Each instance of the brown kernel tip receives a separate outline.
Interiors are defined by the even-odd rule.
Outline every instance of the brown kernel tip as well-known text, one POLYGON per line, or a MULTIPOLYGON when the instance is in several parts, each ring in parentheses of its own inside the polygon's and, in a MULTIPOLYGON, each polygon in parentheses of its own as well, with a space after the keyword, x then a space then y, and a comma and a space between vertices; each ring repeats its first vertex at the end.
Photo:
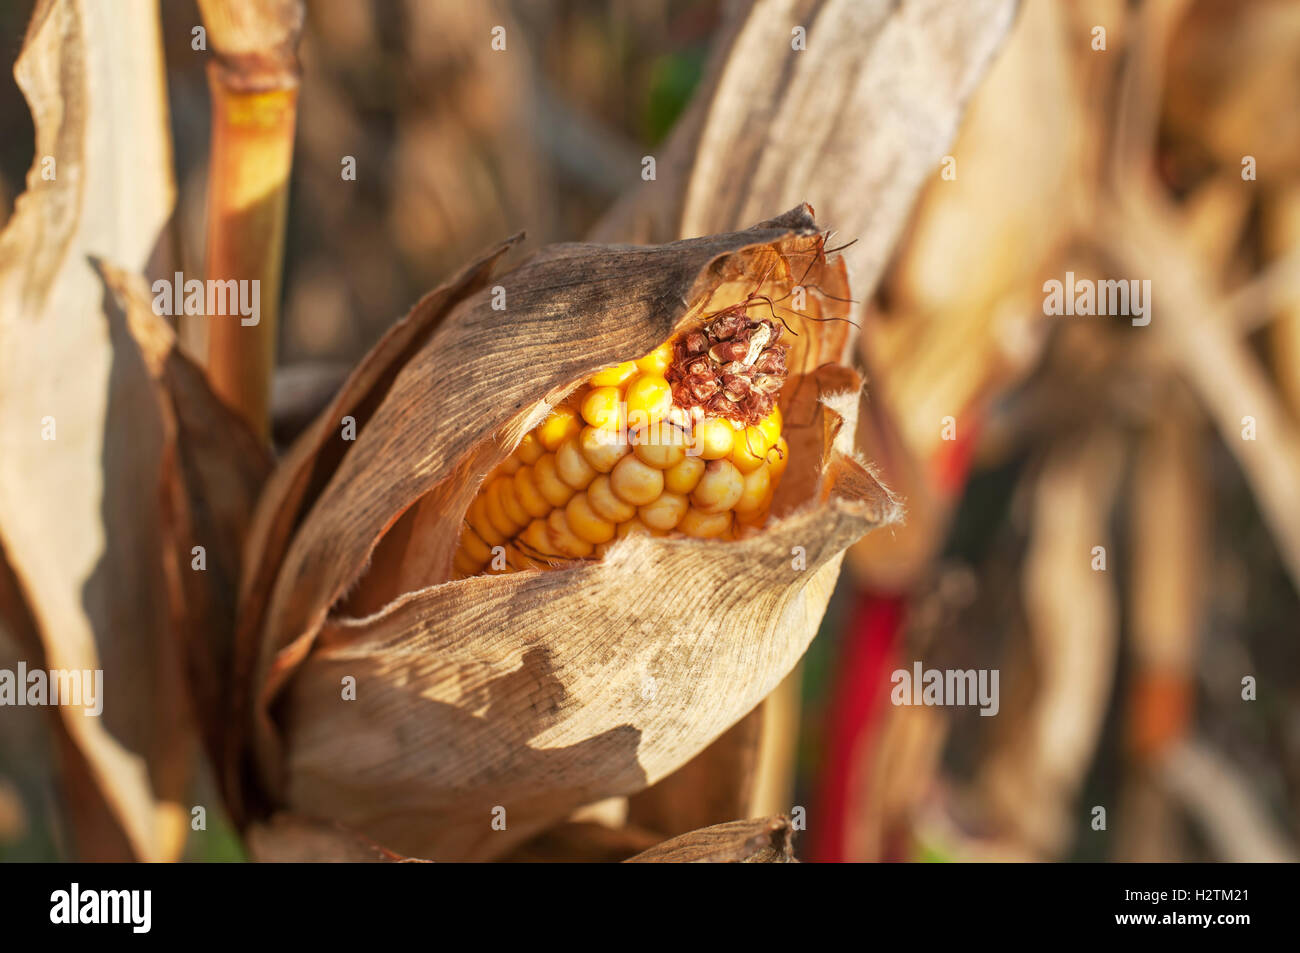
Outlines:
POLYGON ((692 415, 706 414, 721 417, 739 425, 755 425, 772 411, 774 396, 783 386, 787 373, 785 346, 776 343, 781 336, 781 327, 766 319, 751 321, 741 312, 727 311, 719 314, 703 328, 688 332, 675 342, 673 348, 674 359, 664 373, 671 386, 674 406, 692 415))
POLYGON ((745 319, 733 312, 721 315, 711 323, 708 329, 708 333, 714 340, 723 341, 730 339, 740 331, 745 323, 745 319))

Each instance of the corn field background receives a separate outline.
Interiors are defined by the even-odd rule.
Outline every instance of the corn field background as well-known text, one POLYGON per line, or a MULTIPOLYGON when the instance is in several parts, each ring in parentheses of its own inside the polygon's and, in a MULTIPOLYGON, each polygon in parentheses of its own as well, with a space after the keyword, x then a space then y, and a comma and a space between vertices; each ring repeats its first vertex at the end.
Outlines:
POLYGON ((0 859, 309 860, 1295 861, 1300 834, 1300 5, 1280 0, 917 0, 671 0, 131 2, 16 0, 0 7, 0 523, 0 667, 103 669, 105 715, 0 705, 0 859), (621 301, 680 300, 710 260, 668 243, 697 238, 762 288, 764 265, 741 260, 757 225, 784 262, 836 249, 852 294, 828 297, 802 348, 841 350, 863 394, 844 436, 870 471, 869 513, 827 535, 825 609, 771 624, 801 636, 751 645, 771 614, 690 589, 713 572, 739 594, 788 587, 762 559, 816 542, 775 526, 710 562, 693 550, 674 565, 668 605, 699 636, 650 653, 616 607, 652 577, 607 567, 578 604, 554 581, 551 632, 514 654, 528 593, 478 587, 421 611, 422 641, 394 659, 380 648, 410 633, 377 627, 359 649, 348 628, 431 580, 373 543, 395 527, 452 539, 477 486, 449 480, 394 500, 442 455, 485 453, 472 421, 527 404, 526 373, 489 377, 529 340, 432 338, 442 351, 400 330, 472 313, 473 294, 516 276, 583 331, 526 359, 574 384, 602 365, 641 358, 672 328, 666 312, 620 328, 621 301), (260 280, 260 321, 147 311, 154 282, 178 275, 260 280), (644 696, 627 726, 610 712, 612 687, 571 680, 563 661, 582 639, 607 648, 644 696), (437 398, 397 406, 392 438, 355 470, 326 437, 346 410, 375 438, 417 368, 437 398), (352 664, 385 689, 376 735, 337 714, 333 687, 352 664), (928 704, 899 681, 929 670, 981 673, 994 697, 928 704), (1123 282, 1134 290, 1121 314, 1052 313, 1049 288, 1123 282), (630 272, 630 244, 662 247, 659 279, 630 272), (328 562, 369 519, 375 526, 345 570, 328 562), (588 242, 559 273, 544 266, 558 242, 588 242), (453 618, 468 649, 437 642, 439 617, 453 618), (827 239, 813 252, 797 242, 813 216, 827 239), (463 694, 443 713, 440 666, 463 694), (508 839, 493 826, 498 803, 512 817, 508 839), (391 757, 375 755, 375 738, 403 740, 391 757))

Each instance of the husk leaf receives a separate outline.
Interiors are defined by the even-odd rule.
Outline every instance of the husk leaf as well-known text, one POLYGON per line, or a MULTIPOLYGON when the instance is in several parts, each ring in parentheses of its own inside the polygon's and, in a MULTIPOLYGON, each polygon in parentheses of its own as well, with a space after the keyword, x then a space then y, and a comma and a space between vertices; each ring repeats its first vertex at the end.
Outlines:
POLYGON ((628 863, 796 863, 793 852, 794 833, 789 816, 777 816, 728 822, 689 832, 661 843, 627 860, 628 863))
POLYGON ((440 860, 496 858, 585 803, 642 789, 683 764, 752 710, 797 663, 820 622, 846 547, 872 527, 897 519, 897 504, 851 452, 859 379, 839 362, 852 345, 841 315, 849 297, 841 265, 825 262, 811 210, 803 207, 743 232, 650 247, 571 245, 549 247, 488 287, 488 258, 424 301, 402 327, 408 345, 381 344, 269 485, 257 523, 273 527, 284 559, 262 564, 247 584, 243 632, 256 634, 251 687, 252 743, 263 797, 308 816, 334 819, 403 854, 440 860), (647 352, 684 324, 747 295, 766 276, 762 289, 798 334, 783 402, 792 461, 772 509, 778 520, 761 536, 735 542, 629 538, 599 562, 569 564, 553 570, 447 581, 462 516, 483 478, 564 395, 598 368, 647 352), (339 447, 339 410, 358 407, 356 440, 339 447), (800 281, 809 300, 799 319, 781 303, 800 281), (356 700, 343 700, 340 688, 348 675, 356 679, 356 700), (505 288, 506 311, 492 309, 493 288, 505 288), (494 808, 505 808, 506 830, 493 826, 494 808))

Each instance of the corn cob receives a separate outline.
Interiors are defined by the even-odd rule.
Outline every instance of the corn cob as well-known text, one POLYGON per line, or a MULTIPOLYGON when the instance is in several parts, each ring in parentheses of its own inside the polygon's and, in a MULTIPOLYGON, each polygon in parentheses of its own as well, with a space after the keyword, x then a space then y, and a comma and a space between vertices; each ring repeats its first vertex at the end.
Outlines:
POLYGON ((670 340, 642 358, 599 371, 526 436, 508 459, 488 475, 466 514, 453 566, 457 579, 478 574, 547 567, 558 561, 598 558, 617 540, 633 533, 700 538, 742 538, 765 524, 774 492, 788 461, 777 395, 786 379, 786 347, 780 343, 782 327, 768 320, 751 321, 739 307, 714 315, 707 325, 670 340))

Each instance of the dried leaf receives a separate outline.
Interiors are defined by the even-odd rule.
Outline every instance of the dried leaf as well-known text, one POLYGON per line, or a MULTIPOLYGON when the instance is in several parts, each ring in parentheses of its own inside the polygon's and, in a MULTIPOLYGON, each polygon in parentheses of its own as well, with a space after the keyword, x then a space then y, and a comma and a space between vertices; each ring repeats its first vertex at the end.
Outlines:
POLYGON ((415 859, 401 856, 338 824, 316 821, 283 813, 275 815, 268 822, 251 825, 246 832, 245 837, 250 854, 254 860, 266 863, 310 863, 333 862, 364 863, 420 862, 415 859))
POLYGON ((1292 505, 1296 474, 1300 472, 1300 429, 1295 426, 1286 406, 1245 341, 1237 336, 1224 296, 1216 291, 1214 280, 1202 273, 1198 258, 1183 237, 1178 220, 1170 218, 1162 207, 1130 205, 1107 210, 1102 227, 1127 273, 1152 276, 1151 282, 1162 289, 1161 310, 1149 327, 1197 395, 1244 472, 1293 581, 1300 581, 1300 509, 1292 505), (1245 432, 1268 434, 1268 439, 1242 439, 1245 432))
POLYGON ((1257 794, 1243 779, 1242 772, 1220 753, 1202 741, 1187 740, 1166 752, 1160 760, 1160 779, 1168 793, 1179 799, 1199 824, 1220 860, 1231 863, 1296 863, 1300 853, 1286 832, 1278 828, 1265 804, 1260 803, 1257 794))
POLYGON ((258 634, 253 683, 254 747, 266 796, 305 815, 333 818, 403 853, 436 859, 496 857, 584 803, 639 790, 680 766, 748 712, 790 671, 812 638, 833 586, 843 548, 874 526, 897 518, 897 504, 849 452, 859 381, 835 362, 851 347, 845 325, 832 320, 798 321, 793 373, 783 397, 792 461, 772 510, 781 519, 761 536, 737 542, 629 538, 598 563, 446 582, 462 515, 482 479, 557 400, 598 368, 650 350, 703 308, 714 310, 749 292, 765 274, 776 303, 800 280, 807 282, 809 317, 832 318, 848 297, 840 267, 820 262, 821 240, 805 208, 744 232, 653 247, 554 246, 496 280, 509 301, 507 313, 495 310, 480 267, 426 300, 409 324, 442 326, 394 363, 372 355, 366 366, 391 368, 391 385, 359 423, 355 443, 325 436, 337 423, 331 412, 354 401, 350 385, 299 446, 261 501, 258 523, 285 533, 281 563, 266 561, 247 582, 243 632, 258 634), (306 498, 310 467, 320 466, 318 497, 306 498), (340 700, 345 676, 356 678, 356 701, 340 700), (494 807, 506 808, 507 831, 491 827, 494 807), (649 674, 659 686, 652 701, 640 688, 649 674), (791 563, 796 546, 806 553, 805 570, 791 563), (817 397, 848 392, 833 408, 817 397), (356 605, 380 608, 359 618, 356 605))
POLYGON ((622 862, 663 842, 661 834, 633 825, 612 828, 599 823, 568 821, 552 827, 505 858, 508 862, 588 862, 622 862))
POLYGON ((680 121, 658 165, 656 181, 645 184, 612 210, 593 235, 599 240, 658 241, 725 230, 759 218, 767 210, 806 201, 856 245, 844 251, 860 294, 871 293, 925 179, 935 174, 965 106, 1012 23, 1015 0, 982 0, 955 5, 936 0, 903 4, 857 0, 762 0, 740 8, 744 20, 729 25, 729 42, 723 44, 689 113, 680 121), (792 26, 805 27, 807 50, 792 47, 792 26))
POLYGON ((1190 5, 1173 38, 1168 57, 1170 88, 1164 107, 1171 133, 1194 141, 1226 169, 1238 171, 1243 154, 1257 157, 1260 181, 1271 183, 1296 174, 1300 131, 1300 97, 1294 79, 1300 63, 1300 12, 1293 4, 1231 0, 1210 0, 1190 5))
POLYGON ((325 484, 348 446, 337 438, 345 418, 352 418, 360 429, 378 407, 405 362, 426 343, 429 335, 446 316, 449 303, 483 288, 492 266, 518 239, 518 235, 470 264, 449 282, 424 297, 407 317, 392 327, 358 365, 323 412, 280 461, 267 484, 249 530, 246 563, 241 582, 235 652, 234 702, 232 709, 236 716, 221 775, 228 805, 237 818, 244 814, 247 777, 243 774, 246 736, 244 718, 251 705, 252 673, 259 651, 260 628, 279 562, 284 558, 295 528, 325 484))
POLYGON ((703 751, 669 776, 629 799, 629 820, 665 835, 674 836, 750 813, 752 784, 756 772, 764 725, 765 703, 729 729, 703 751))
POLYGON ((794 833, 788 816, 781 815, 761 819, 733 821, 690 832, 662 843, 629 859, 629 863, 795 863, 793 852, 794 833))
POLYGON ((128 329, 139 348, 145 370, 153 383, 164 436, 159 475, 160 523, 163 537, 160 555, 167 584, 166 594, 171 613, 170 627, 184 666, 189 694, 184 704, 194 710, 211 758, 220 764, 228 738, 229 688, 233 677, 234 635, 241 552, 260 489, 270 471, 272 463, 262 443, 235 412, 216 397, 202 371, 181 352, 172 328, 152 311, 143 280, 102 262, 96 262, 109 293, 104 303, 128 329))
MULTIPOLYGON (((1032 698, 986 763, 983 780, 998 816, 997 825, 1017 832, 1018 839, 1041 857, 1056 857, 1068 846, 1074 826, 1069 820, 1072 804, 1094 755, 1112 693, 1119 634, 1117 597, 1108 573, 1094 569, 1098 559, 1116 559, 1108 528, 1124 455, 1118 439, 1109 431, 1099 430, 1080 440, 1062 441, 1049 455, 1033 492, 1033 536, 1023 569, 1024 602, 1032 645, 1032 698)), ((1006 683, 1022 682, 1029 674, 1007 678, 1006 683)))
MULTIPOLYGON (((147 4, 120 5, 92 0, 44 0, 36 8, 14 73, 31 106, 36 133, 36 161, 0 242, 0 390, 0 527, 4 550, 24 591, 43 643, 45 664, 55 669, 103 669, 104 716, 88 717, 75 705, 56 710, 84 765, 86 783, 99 791, 109 811, 75 819, 82 856, 138 858, 174 858, 186 830, 178 803, 188 780, 189 737, 177 652, 169 635, 160 552, 163 532, 155 511, 163 436, 153 396, 125 326, 104 303, 105 289, 88 256, 100 255, 133 272, 142 269, 170 212, 173 198, 157 9, 147 4), (104 820, 121 830, 104 832, 104 820)), ((74 810, 98 799, 71 800, 74 810)))

